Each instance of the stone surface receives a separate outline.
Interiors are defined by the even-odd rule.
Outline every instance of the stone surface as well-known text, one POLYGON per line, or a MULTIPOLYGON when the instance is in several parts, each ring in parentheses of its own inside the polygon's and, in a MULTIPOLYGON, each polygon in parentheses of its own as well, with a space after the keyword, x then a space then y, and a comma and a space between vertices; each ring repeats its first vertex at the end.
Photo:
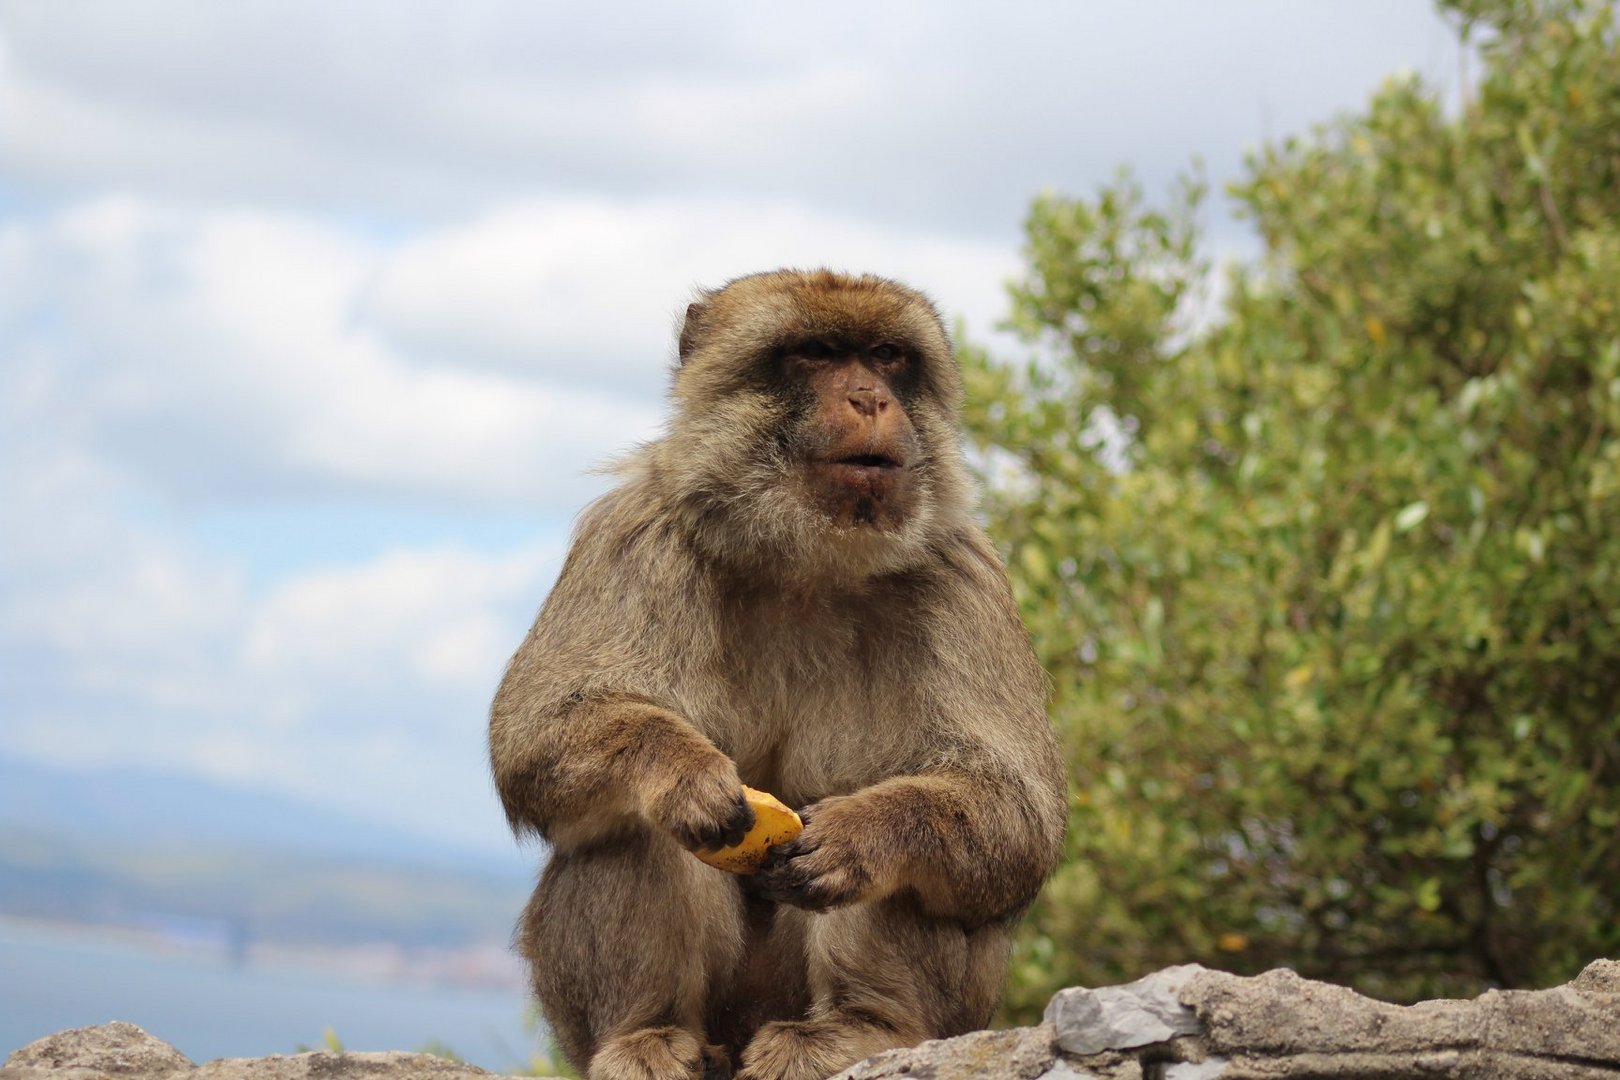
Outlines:
POLYGON ((1599 959, 1589 964, 1569 986, 1579 992, 1595 994, 1600 993, 1620 994, 1620 960, 1599 959))
POLYGON ((192 1063, 176 1048, 150 1035, 136 1025, 123 1022, 114 1022, 103 1025, 65 1030, 35 1041, 12 1053, 5 1062, 5 1076, 10 1078, 12 1069, 38 1070, 60 1076, 67 1075, 66 1070, 84 1070, 86 1075, 129 1076, 154 1076, 192 1068, 192 1063))
POLYGON ((317 1051, 292 1055, 276 1055, 254 1059, 219 1059, 204 1064, 184 1076, 183 1080, 334 1080, 394 1077, 423 1078, 427 1080, 461 1080, 474 1077, 487 1078, 492 1075, 477 1067, 426 1054, 403 1052, 343 1052, 317 1051))
MULTIPOLYGON (((915 1048, 890 1051, 870 1058, 837 1075, 837 1080, 878 1080, 890 1077, 908 1077, 914 1080, 964 1080, 971 1077, 1001 1077, 1007 1080, 1036 1080, 1052 1070, 1056 1058, 1051 1029, 1043 1024, 1039 1027, 978 1032, 951 1039, 928 1041, 915 1048)), ((1068 1080, 1060 1075, 1054 1075, 1049 1080, 1068 1080)))
POLYGON ((1077 1071, 1071 1063, 1064 1061, 1057 1061, 1036 1080, 1096 1080, 1097 1074, 1087 1071, 1077 1071))
POLYGON ((1143 1064, 1132 1054, 1110 1051, 1079 1058, 1063 1055, 1056 1044, 1052 1024, 1035 1027, 973 1033, 953 1039, 928 1041, 915 1048, 890 1051, 873 1057, 837 1074, 832 1080, 967 1080, 971 1078, 993 1078, 997 1080, 1144 1080, 1143 1064))
POLYGON ((385 1078, 436 1080, 497 1080, 482 1069, 430 1055, 404 1052, 334 1053, 323 1051, 249 1059, 220 1059, 196 1066, 177 1049, 132 1024, 117 1022, 97 1026, 73 1029, 42 1038, 12 1053, 0 1070, 0 1080, 116 1080, 121 1077, 148 1080, 379 1080, 385 1078))
POLYGON ((1200 1029, 1196 1015, 1177 997, 1186 982, 1207 970, 1195 964, 1168 968, 1122 986, 1093 989, 1065 989, 1054 996, 1046 1009, 1045 1020, 1055 1027, 1057 1046, 1073 1055, 1089 1055, 1104 1051, 1139 1047, 1165 1041, 1177 1035, 1195 1033, 1200 1029))
MULTIPOLYGON (((837 1080, 1346 1080, 1433 1080, 1444 1076, 1476 1080, 1620 1080, 1620 961, 1598 960, 1567 985, 1539 991, 1491 991, 1472 1001, 1432 1001, 1402 1008, 1280 970, 1249 978, 1189 965, 1169 968, 1126 986, 1061 992, 1048 1008, 1048 1022, 1037 1027, 976 1033, 875 1056, 839 1074, 837 1080)), ((196 1066, 174 1048, 131 1024, 115 1023, 60 1032, 15 1051, 0 1069, 0 1080, 496 1080, 481 1069, 427 1055, 408 1053, 312 1053, 251 1059, 221 1059, 196 1066)))
POLYGON ((1277 1056, 1326 1051, 1339 1052, 1374 1050, 1385 1052, 1413 1052, 1466 1042, 1468 1018, 1462 1007, 1472 1003, 1439 1001, 1404 1008, 1368 999, 1347 988, 1306 980, 1289 970, 1276 970, 1249 979, 1217 971, 1201 971, 1183 990, 1181 1000, 1195 1010, 1210 1044, 1217 1053, 1236 1051, 1277 1056))
POLYGON ((1620 1079, 1620 964, 1599 960, 1568 985, 1540 991, 1490 991, 1476 999, 1432 1001, 1401 1007, 1369 999, 1344 988, 1306 980, 1289 971, 1273 971, 1250 979, 1212 971, 1199 972, 1183 989, 1180 1000, 1194 1009, 1204 1029, 1198 1041, 1207 1052, 1232 1058, 1226 1077, 1447 1076, 1490 1077, 1620 1079))
POLYGON ((1064 991, 1054 997, 1042 1027, 977 1034, 880 1055, 841 1074, 840 1080, 899 1080, 970 1077, 1010 1080, 1429 1080, 1452 1076, 1473 1080, 1620 1080, 1620 962, 1600 959, 1565 986, 1539 991, 1491 991, 1472 1001, 1433 1001, 1405 1007, 1372 1000, 1345 988, 1307 980, 1285 969, 1247 978, 1193 966, 1171 968, 1123 987, 1064 991))

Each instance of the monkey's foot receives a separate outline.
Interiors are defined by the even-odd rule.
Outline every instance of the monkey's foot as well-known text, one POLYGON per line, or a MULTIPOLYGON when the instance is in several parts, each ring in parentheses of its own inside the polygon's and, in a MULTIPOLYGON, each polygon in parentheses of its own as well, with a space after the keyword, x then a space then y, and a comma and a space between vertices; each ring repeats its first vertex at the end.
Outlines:
POLYGON ((693 1032, 676 1026, 641 1029, 605 1040, 590 1061, 588 1080, 701 1080, 705 1072, 702 1042, 693 1032))
POLYGON ((730 1056, 724 1047, 710 1044, 702 1047, 702 1080, 731 1080, 733 1072, 730 1056))
POLYGON ((887 1049, 909 1045, 909 1041, 890 1030, 848 1020, 820 1019, 800 1021, 776 1021, 762 1026, 742 1053, 743 1068, 737 1080, 821 1080, 860 1060, 887 1049))

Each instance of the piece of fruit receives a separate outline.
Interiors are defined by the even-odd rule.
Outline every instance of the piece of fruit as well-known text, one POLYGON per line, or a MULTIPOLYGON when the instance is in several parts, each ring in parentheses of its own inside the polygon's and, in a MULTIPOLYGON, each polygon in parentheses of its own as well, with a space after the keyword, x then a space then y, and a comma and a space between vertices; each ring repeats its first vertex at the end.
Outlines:
POLYGON ((770 794, 744 785, 743 791, 747 801, 754 811, 756 819, 753 826, 738 843, 711 851, 694 851, 697 858, 710 865, 736 874, 750 874, 758 869, 772 847, 795 837, 803 830, 802 821, 795 812, 770 794))

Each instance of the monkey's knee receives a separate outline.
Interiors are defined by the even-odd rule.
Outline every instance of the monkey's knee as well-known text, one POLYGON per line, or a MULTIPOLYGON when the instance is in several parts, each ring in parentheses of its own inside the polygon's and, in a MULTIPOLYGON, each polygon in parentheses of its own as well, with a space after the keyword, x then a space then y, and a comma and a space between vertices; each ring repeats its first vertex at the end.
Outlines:
POLYGON ((890 899, 875 904, 857 905, 808 918, 804 939, 813 1001, 804 1019, 763 1024, 741 1054, 743 1080, 818 1080, 876 1053, 960 1030, 961 996, 970 989, 973 951, 960 927, 923 916, 912 903, 890 899))
POLYGON ((922 1040, 894 1031, 885 1024, 864 1022, 843 1015, 795 1021, 777 1021, 762 1026, 742 1054, 742 1069, 738 1080, 821 1080, 863 1059, 886 1050, 911 1045, 922 1040))
POLYGON ((894 1033, 899 1046, 984 1028, 999 1001, 1008 955, 1009 931, 997 925, 968 931, 956 922, 927 916, 914 901, 894 896, 874 904, 850 906, 815 918, 808 942, 811 981, 815 1004, 811 1015, 843 1015, 852 1023, 894 1033))
POLYGON ((673 1026, 663 1026, 636 1030, 604 1040, 591 1059, 587 1074, 589 1080, 701 1080, 706 1075, 704 1048, 699 1037, 687 1029, 673 1026))
POLYGON ((586 851, 554 853, 522 919, 518 947, 530 963, 532 984, 547 1021, 572 1063, 597 1076, 597 1060, 614 1048, 603 1068, 626 1070, 602 1075, 677 1075, 672 1072, 638 1073, 633 1062, 687 1062, 686 1039, 652 1038, 650 1031, 685 1031, 693 1045, 701 1048, 704 1010, 711 978, 733 969, 742 948, 741 896, 732 876, 699 863, 663 836, 648 834, 586 851))

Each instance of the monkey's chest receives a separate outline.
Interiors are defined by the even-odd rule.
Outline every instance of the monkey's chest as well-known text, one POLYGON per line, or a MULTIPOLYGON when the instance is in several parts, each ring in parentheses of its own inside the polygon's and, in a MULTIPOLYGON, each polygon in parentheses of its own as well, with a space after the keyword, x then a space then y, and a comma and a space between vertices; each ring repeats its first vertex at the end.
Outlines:
POLYGON ((710 714, 714 729, 705 732, 736 761, 744 783, 772 792, 797 807, 830 795, 845 794, 910 769, 916 761, 917 721, 903 675, 849 648, 802 647, 796 652, 754 657, 752 662, 733 667, 727 682, 732 694, 710 714))

